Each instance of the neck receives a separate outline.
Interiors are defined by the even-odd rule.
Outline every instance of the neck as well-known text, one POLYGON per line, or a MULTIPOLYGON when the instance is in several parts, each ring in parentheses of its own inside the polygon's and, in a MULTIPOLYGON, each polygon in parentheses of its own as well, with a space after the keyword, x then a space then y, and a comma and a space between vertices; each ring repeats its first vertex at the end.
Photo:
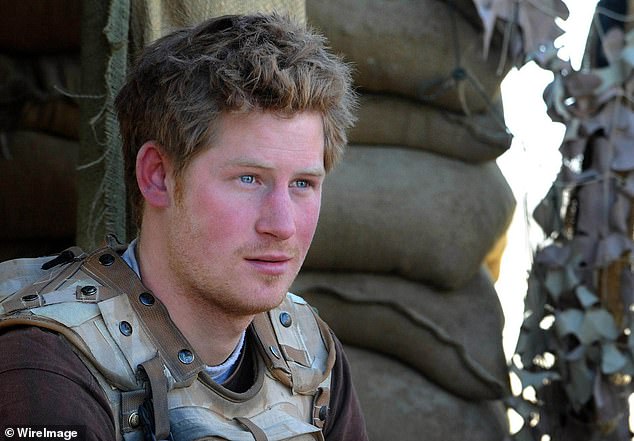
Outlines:
POLYGON ((252 320, 253 316, 236 317, 225 312, 216 307, 213 303, 195 295, 188 291, 186 287, 176 285, 171 277, 168 265, 160 256, 164 255, 159 248, 162 241, 150 240, 141 233, 137 244, 136 255, 143 282, 166 307, 172 321, 190 343, 197 354, 206 365, 213 366, 218 365, 225 361, 235 349, 238 344, 243 333, 252 320))

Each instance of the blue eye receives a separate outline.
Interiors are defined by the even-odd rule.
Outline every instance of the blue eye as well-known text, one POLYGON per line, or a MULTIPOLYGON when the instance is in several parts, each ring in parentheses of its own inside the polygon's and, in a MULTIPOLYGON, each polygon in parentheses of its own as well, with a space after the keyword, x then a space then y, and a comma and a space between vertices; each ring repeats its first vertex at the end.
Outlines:
POLYGON ((253 184, 255 181, 255 177, 252 175, 244 175, 239 177, 240 181, 241 182, 247 184, 253 184))
POLYGON ((295 184, 296 187, 301 188, 306 188, 310 187, 310 183, 306 180, 297 180, 295 184))

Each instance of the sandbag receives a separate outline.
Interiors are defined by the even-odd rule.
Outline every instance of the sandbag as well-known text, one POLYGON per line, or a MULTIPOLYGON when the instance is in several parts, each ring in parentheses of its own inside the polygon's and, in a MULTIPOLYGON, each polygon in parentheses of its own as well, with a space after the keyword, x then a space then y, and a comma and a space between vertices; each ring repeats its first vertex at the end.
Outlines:
POLYGON ((65 94, 77 93, 81 90, 80 65, 78 56, 74 54, 48 55, 12 57, 0 55, 0 123, 0 131, 24 130, 33 131, 42 131, 61 136, 78 139, 79 123, 79 109, 77 103, 65 94))
POLYGON ((229 2, 224 1, 192 0, 139 0, 131 2, 131 10, 132 48, 134 53, 156 39, 177 28, 194 25, 208 18, 231 14, 240 14, 258 12, 270 12, 274 11, 285 13, 298 20, 305 21, 306 17, 304 0, 236 0, 229 2))
POLYGON ((390 95, 379 95, 365 94, 361 96, 357 124, 349 131, 349 142, 357 144, 372 144, 395 145, 421 149, 470 162, 482 162, 495 159, 506 151, 510 146, 511 136, 506 129, 501 108, 484 113, 468 116, 432 107, 413 100, 390 95))
POLYGON ((41 133, 25 131, 8 132, 6 138, 7 142, 6 149, 0 157, 0 214, 0 239, 41 238, 53 238, 73 237, 75 233, 76 202, 75 169, 77 164, 78 142, 41 133))
POLYGON ((302 271, 291 288, 293 292, 305 298, 331 327, 343 342, 389 355, 407 364, 446 390, 465 399, 474 400, 499 399, 509 394, 508 371, 502 341, 504 318, 499 300, 487 271, 483 269, 463 288, 450 292, 440 292, 422 284, 407 281, 396 277, 370 274, 302 271))
POLYGON ((495 162, 471 164, 427 152, 393 147, 352 146, 347 152, 343 161, 326 179, 324 184, 322 210, 314 240, 305 262, 307 269, 394 273, 413 280, 425 281, 441 288, 452 289, 460 287, 475 275, 487 254, 510 223, 515 204, 511 189, 495 162))
POLYGON ((511 64, 499 69, 501 45, 492 45, 485 60, 481 30, 464 17, 454 2, 434 0, 306 0, 307 22, 322 30, 330 41, 333 48, 355 64, 357 69, 355 80, 361 88, 374 92, 389 92, 413 98, 457 112, 478 112, 484 110, 500 96, 500 84, 511 64))
POLYGON ((345 351, 349 360, 354 381, 365 417, 369 438, 373 441, 501 441, 506 440, 509 432, 508 423, 502 403, 498 401, 470 402, 454 396, 439 388, 423 376, 394 360, 379 354, 350 346, 346 346, 345 351))

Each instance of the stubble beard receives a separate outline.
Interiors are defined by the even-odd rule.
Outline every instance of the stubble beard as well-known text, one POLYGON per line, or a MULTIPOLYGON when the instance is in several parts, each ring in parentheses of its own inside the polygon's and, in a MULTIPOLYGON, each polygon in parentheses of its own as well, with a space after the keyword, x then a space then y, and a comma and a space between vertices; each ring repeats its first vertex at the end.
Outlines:
MULTIPOLYGON (((202 310, 220 312, 227 315, 236 316, 254 315, 277 307, 283 300, 289 288, 299 271, 299 267, 293 270, 293 274, 271 275, 260 274, 249 280, 256 285, 249 287, 242 287, 232 281, 222 270, 222 266, 215 267, 215 273, 204 263, 205 253, 201 246, 202 239, 189 219, 182 219, 167 237, 168 257, 170 269, 180 285, 179 291, 183 301, 189 301, 202 310), (277 288, 273 294, 265 292, 277 288)), ((238 262, 243 255, 256 255, 260 252, 274 249, 280 251, 281 245, 270 244, 257 244, 238 248, 235 253, 238 262)), ((283 251, 297 259, 300 251, 296 249, 283 249, 283 251)), ((225 256, 229 262, 231 256, 225 256)))

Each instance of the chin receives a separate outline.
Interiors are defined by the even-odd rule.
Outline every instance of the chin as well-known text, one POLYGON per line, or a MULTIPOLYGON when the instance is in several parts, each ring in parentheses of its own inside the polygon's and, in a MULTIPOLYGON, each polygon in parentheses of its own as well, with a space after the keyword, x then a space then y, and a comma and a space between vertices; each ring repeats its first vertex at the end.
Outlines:
POLYGON ((266 302, 265 301, 259 302, 254 302, 247 304, 240 305, 236 305, 235 308, 229 308, 230 312, 236 315, 255 315, 267 312, 275 308, 281 304, 283 297, 281 297, 278 301, 272 302, 274 301, 266 302))
POLYGON ((262 292, 253 300, 258 304, 260 311, 258 312, 262 312, 270 310, 280 305, 283 301, 288 291, 288 285, 284 285, 284 288, 277 289, 273 292, 266 293, 262 292))

